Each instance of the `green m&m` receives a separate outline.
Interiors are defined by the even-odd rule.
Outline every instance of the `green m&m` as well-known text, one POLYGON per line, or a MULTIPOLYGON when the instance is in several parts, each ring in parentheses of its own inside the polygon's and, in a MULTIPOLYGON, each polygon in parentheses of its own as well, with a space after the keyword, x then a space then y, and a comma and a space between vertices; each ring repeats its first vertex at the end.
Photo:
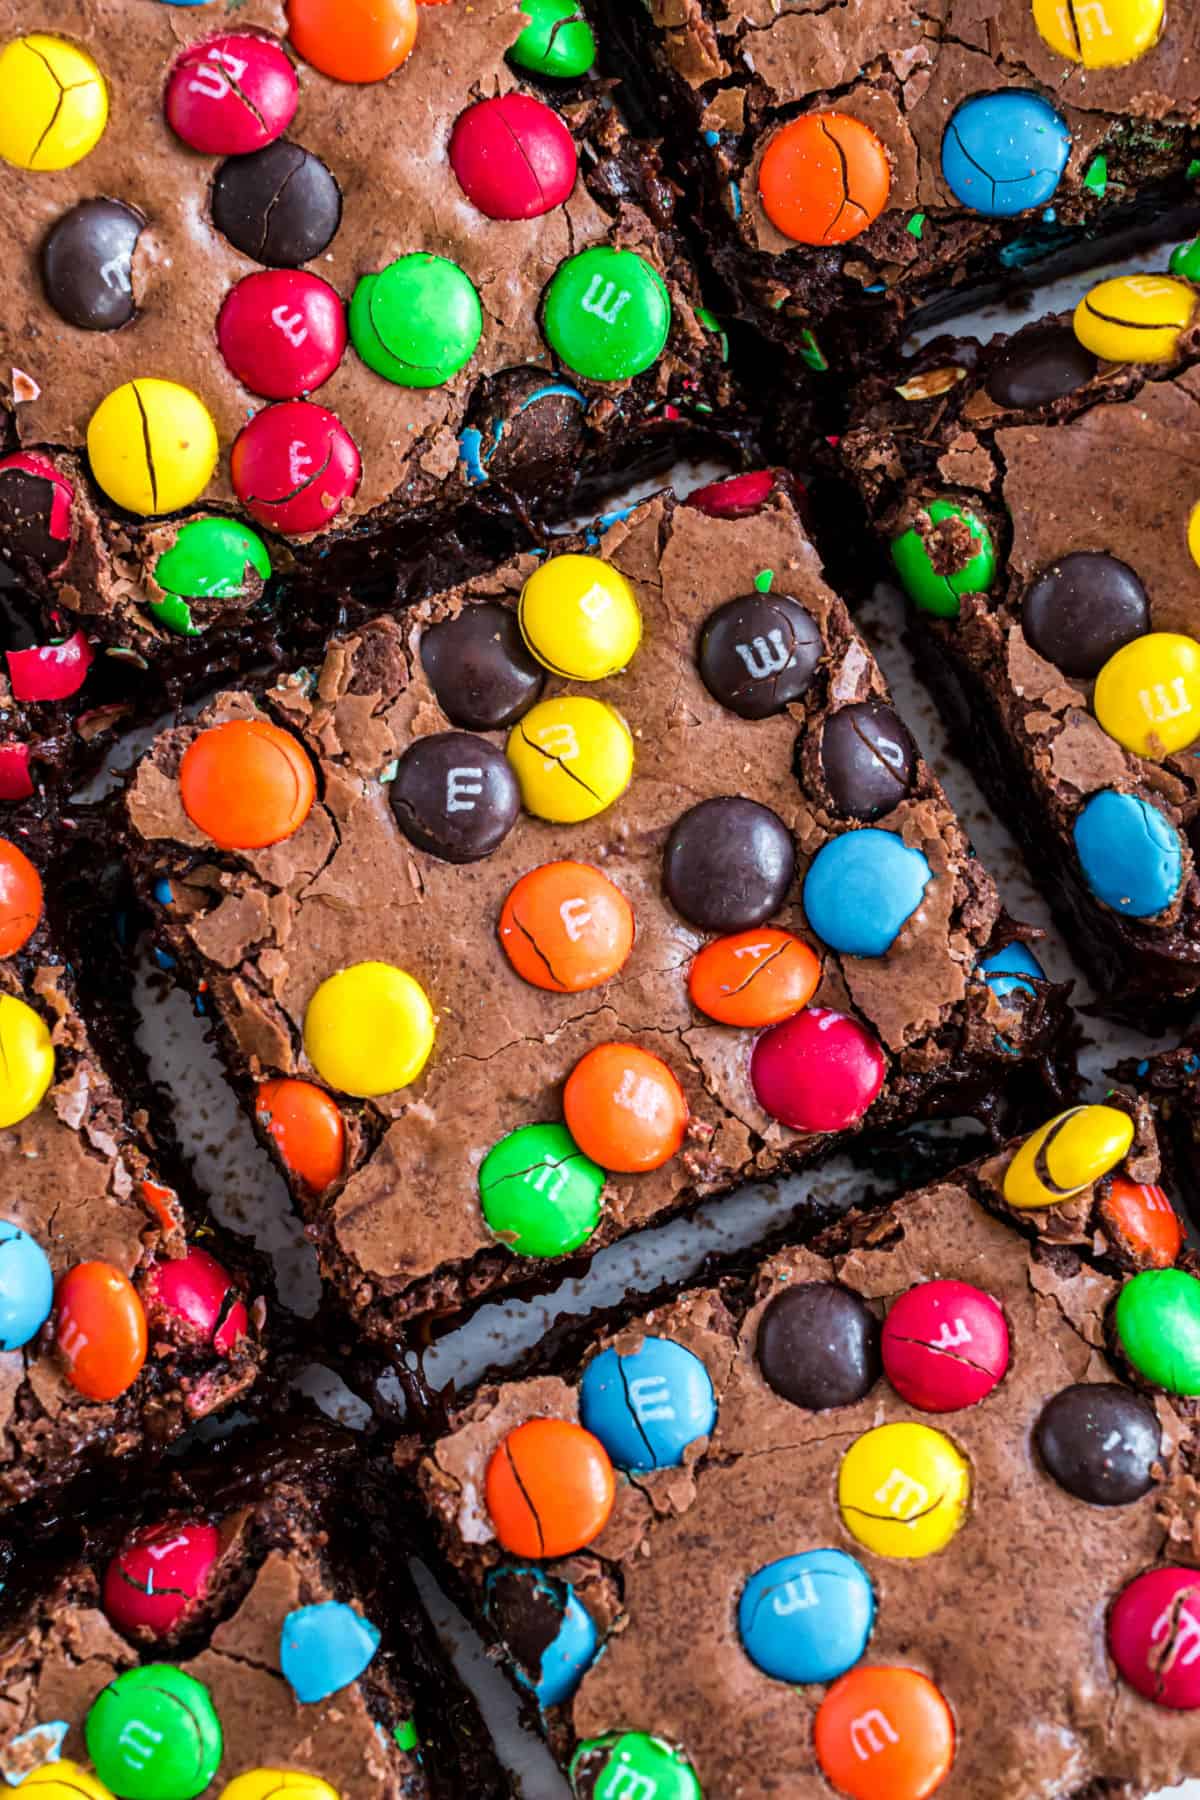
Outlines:
POLYGON ((1131 1365, 1144 1379, 1176 1395, 1200 1396, 1200 1280, 1180 1268, 1142 1271, 1126 1283, 1117 1300, 1115 1323, 1120 1346, 1131 1365))
POLYGON ((575 0, 523 0, 519 10, 530 18, 530 24, 521 32, 508 53, 510 61, 520 67, 546 76, 567 79, 580 76, 591 68, 596 58, 596 45, 593 33, 575 0))
POLYGON ((964 527, 975 550, 965 562, 955 558, 959 565, 947 574, 939 571, 923 537, 914 525, 892 542, 891 558, 906 592, 918 608, 941 617, 958 618, 962 594, 988 591, 996 576, 996 555, 988 528, 969 509, 947 500, 934 500, 926 510, 935 528, 953 521, 964 527))
POLYGON ((1170 257, 1169 268, 1171 274, 1194 282, 1200 282, 1200 238, 1194 238, 1188 242, 1181 244, 1174 249, 1170 257))
POLYGON ((492 1148, 479 1169, 479 1186, 482 1211, 490 1229, 518 1255, 552 1257, 569 1253, 588 1241, 599 1221, 604 1174, 578 1147, 562 1124, 537 1124, 516 1129, 492 1148))
POLYGON ((194 622, 190 602, 197 600, 256 600, 271 572, 270 556, 262 539, 249 527, 237 521, 220 517, 206 517, 185 522, 179 529, 171 546, 157 558, 152 576, 165 597, 149 603, 149 610, 162 624, 181 635, 199 635, 200 629, 194 622))
POLYGON ((100 1780, 120 1800, 193 1800, 211 1781, 222 1758, 222 1728, 205 1686, 172 1664, 150 1664, 123 1672, 99 1693, 87 1716, 84 1730, 88 1753, 100 1780))
POLYGON ((612 1732, 581 1743, 569 1767, 572 1790, 579 1800, 629 1800, 630 1795, 653 1796, 655 1800, 702 1800, 702 1789, 693 1768, 681 1752, 662 1739, 638 1731, 612 1732))
POLYGON ((666 285, 652 265, 636 252, 601 246, 586 250, 562 262, 547 288, 543 304, 543 331, 558 359, 572 372, 589 379, 608 381, 629 379, 653 365, 665 347, 671 324, 671 303, 666 285))
POLYGON ((474 353, 482 333, 483 317, 479 296, 467 275, 452 261, 430 253, 418 252, 399 257, 381 271, 360 277, 349 310, 349 334, 360 357, 376 372, 400 386, 426 388, 446 383, 464 367, 474 353))

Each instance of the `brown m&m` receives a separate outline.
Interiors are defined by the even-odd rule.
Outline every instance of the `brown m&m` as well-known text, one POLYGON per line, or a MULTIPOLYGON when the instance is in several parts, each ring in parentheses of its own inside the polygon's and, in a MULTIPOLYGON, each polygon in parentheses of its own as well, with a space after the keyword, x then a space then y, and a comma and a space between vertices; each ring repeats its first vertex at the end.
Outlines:
POLYGON ((1077 551, 1062 557, 1039 573, 1023 599, 1022 627, 1033 649, 1068 675, 1083 680, 1096 676, 1114 653, 1149 630, 1150 614, 1146 591, 1134 570, 1113 555, 1098 551, 1077 551))
POLYGON ((420 639, 420 662, 440 707, 454 725, 466 730, 489 731, 512 725, 531 709, 542 693, 546 674, 525 643, 514 609, 491 601, 465 606, 459 614, 426 627, 420 639))
POLYGON ((406 837, 419 848, 453 863, 470 863, 492 854, 513 827, 520 810, 520 790, 511 766, 503 752, 485 738, 464 732, 446 732, 416 739, 399 760, 395 776, 388 786, 393 814, 406 837))
POLYGON ((783 904, 795 874, 795 852, 791 834, 772 809, 738 795, 706 799, 682 815, 671 828, 664 851, 663 882, 667 897, 687 921, 703 929, 727 932, 742 930, 762 924, 783 904))
POLYGON ((145 222, 141 214, 118 199, 99 197, 78 202, 58 219, 43 242, 40 268, 47 297, 57 313, 68 323, 89 331, 112 331, 126 325, 136 314, 132 268, 134 252, 145 222))
POLYGON ((725 603, 708 617, 701 632, 698 659, 702 680, 717 701, 742 718, 754 720, 767 718, 802 698, 812 681, 824 649, 820 629, 802 603, 787 595, 755 592, 725 603))
POLYGON ((333 174, 317 155, 286 139, 280 139, 253 153, 229 158, 221 165, 214 179, 211 204, 213 221, 219 231, 243 254, 270 267, 296 267, 314 259, 326 249, 339 229, 342 207, 341 194, 333 174))

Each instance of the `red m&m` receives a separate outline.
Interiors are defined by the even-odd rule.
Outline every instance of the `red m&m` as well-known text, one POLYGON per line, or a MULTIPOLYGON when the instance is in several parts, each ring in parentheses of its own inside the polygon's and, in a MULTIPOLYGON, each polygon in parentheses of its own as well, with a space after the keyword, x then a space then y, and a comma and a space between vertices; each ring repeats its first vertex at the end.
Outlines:
POLYGON ((256 415, 240 432, 231 451, 231 478, 240 502, 259 524, 291 536, 316 531, 329 523, 356 489, 362 469, 358 449, 346 428, 331 411, 314 403, 294 399, 271 406, 256 415))
POLYGON ((1143 1572, 1125 1587, 1111 1609, 1108 1627, 1109 1648, 1121 1676, 1143 1697, 1169 1709, 1188 1710, 1200 1707, 1200 1569, 1165 1567, 1143 1572))
POLYGON ((71 545, 74 487, 48 458, 35 452, 20 451, 0 458, 0 529, 6 523, 18 534, 22 548, 43 574, 54 575, 66 560, 71 545))
POLYGON ((217 344, 232 373, 252 392, 271 399, 294 399, 322 385, 336 369, 346 345, 346 322, 340 295, 326 282, 306 271, 280 268, 259 271, 242 278, 227 295, 217 319, 217 344))
POLYGON ((16 845, 0 837, 0 957, 12 956, 24 946, 36 929, 42 915, 43 893, 41 880, 36 868, 16 845))
POLYGON ((90 643, 82 630, 77 630, 61 642, 8 651, 6 660, 13 697, 21 701, 46 702, 68 698, 82 687, 94 658, 90 643))
POLYGON ((449 153, 452 169, 466 196, 490 219, 512 220, 536 217, 563 203, 571 195, 577 172, 577 157, 573 138, 557 113, 543 102, 525 94, 514 92, 478 102, 459 115, 450 140, 449 153))
POLYGON ((152 1311, 162 1313, 176 1335, 199 1345, 210 1345, 221 1356, 230 1353, 248 1332, 248 1317, 246 1308, 226 1269, 205 1250, 193 1247, 182 1257, 157 1263, 146 1280, 146 1299, 152 1311))
POLYGON ((859 1122, 879 1093, 887 1072, 882 1048, 872 1034, 855 1021, 829 1008, 809 1006, 763 1033, 756 1042, 751 1056, 750 1079, 759 1103, 775 1120, 804 1133, 844 1130, 859 1122))
POLYGON ((1003 1377, 1009 1361, 1009 1337, 1003 1313, 996 1301, 975 1286, 956 1280, 943 1279, 924 1282, 901 1295, 890 1309, 882 1331, 881 1348, 885 1372, 894 1389, 912 1405, 931 1412, 950 1411, 979 1404, 1003 1377))
POLYGON ((194 150, 217 156, 246 154, 263 148, 283 134, 297 111, 298 84, 294 68, 280 45, 268 37, 251 33, 228 33, 191 45, 174 64, 165 86, 164 109, 167 121, 178 136, 194 150))
POLYGON ((137 1380, 147 1353, 147 1323, 141 1301, 125 1273, 102 1260, 76 1264, 63 1275, 56 1288, 53 1321, 56 1348, 65 1365, 68 1382, 87 1398, 101 1402, 116 1399, 137 1380))
POLYGON ((764 506, 775 487, 775 474, 770 469, 743 473, 695 489, 686 497, 686 504, 712 517, 733 519, 751 516, 764 506))
POLYGON ((180 797, 191 821, 224 849, 253 849, 267 847, 292 835, 306 820, 316 794, 313 766, 302 746, 287 732, 265 719, 235 719, 202 731, 187 748, 179 768, 180 797))
POLYGON ((133 1532, 107 1566, 102 1585, 102 1604, 107 1617, 118 1630, 132 1637, 161 1637, 173 1631, 205 1593, 220 1552, 220 1536, 216 1527, 203 1521, 170 1521, 133 1532))

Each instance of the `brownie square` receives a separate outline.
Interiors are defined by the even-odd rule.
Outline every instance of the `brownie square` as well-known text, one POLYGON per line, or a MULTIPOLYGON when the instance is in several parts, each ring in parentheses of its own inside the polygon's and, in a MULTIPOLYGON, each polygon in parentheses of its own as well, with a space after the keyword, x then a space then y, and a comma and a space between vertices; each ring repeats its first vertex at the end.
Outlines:
POLYGON ((838 1792, 1038 1800, 1147 1794, 1195 1770, 1193 1706, 1200 1586, 1196 1547, 1197 1401, 1147 1384, 1124 1358, 1121 1333, 1164 1280, 1200 1296, 1193 1273, 1153 1265, 1134 1244, 1159 1159, 1147 1108, 1134 1126, 1120 1101, 1075 1112, 880 1211, 852 1215, 808 1247, 780 1248, 755 1267, 610 1319, 572 1360, 476 1392, 419 1464, 419 1483, 459 1590, 504 1657, 581 1797, 627 1791, 636 1777, 673 1796, 838 1792), (1090 1172, 1097 1178, 1058 1201, 1044 1185, 1025 1211, 1035 1166, 1063 1191, 1090 1172))

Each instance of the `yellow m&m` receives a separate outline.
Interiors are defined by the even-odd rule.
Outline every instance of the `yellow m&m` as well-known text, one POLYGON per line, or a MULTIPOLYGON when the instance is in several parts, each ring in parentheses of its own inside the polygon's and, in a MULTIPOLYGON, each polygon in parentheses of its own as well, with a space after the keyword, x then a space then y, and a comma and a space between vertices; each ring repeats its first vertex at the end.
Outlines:
POLYGON ((409 1085, 423 1069, 434 1043, 435 1019, 428 998, 419 983, 405 971, 385 962, 363 961, 338 971, 319 986, 306 1008, 303 1030, 304 1049, 309 1061, 330 1087, 358 1097, 374 1097, 395 1091, 409 1085))
POLYGON ((1133 1140, 1133 1121, 1125 1112, 1103 1105, 1091 1105, 1071 1109, 1051 1119, 1024 1141, 1005 1173, 1002 1192, 1008 1204, 1021 1208, 1044 1208, 1074 1195, 1113 1169, 1126 1154, 1133 1140))
POLYGON ((1200 500, 1194 506, 1189 516, 1187 528, 1187 538, 1190 554, 1195 562, 1200 566, 1200 500))
POLYGON ((1134 639, 1112 655, 1098 674, 1093 701, 1096 717, 1106 732, 1126 749, 1142 757, 1160 760, 1186 748, 1200 736, 1200 642, 1181 634, 1156 632, 1134 639))
POLYGON ((925 1424, 898 1422, 877 1427, 858 1438, 844 1455, 838 1477, 838 1501, 844 1525, 861 1544, 882 1556, 919 1559, 944 1548, 961 1526, 970 1492, 969 1463, 945 1434, 925 1424))
POLYGON ((81 1795, 88 1800, 113 1800, 111 1793, 92 1772, 65 1758, 54 1761, 43 1762, 22 1779, 20 1785, 27 1790, 35 1790, 39 1800, 80 1800, 81 1795))
POLYGON ((632 659, 641 637, 641 616, 633 587, 619 571, 594 556, 566 554, 547 560, 524 584, 518 607, 518 621, 528 647, 537 660, 554 673, 581 681, 597 681, 624 669, 632 659))
POLYGON ((219 447, 215 425, 205 405, 192 390, 171 381, 141 377, 110 391, 91 417, 87 432, 87 449, 93 475, 106 494, 119 505, 142 516, 169 513, 189 506, 204 492, 216 465, 219 447))
POLYGON ((224 1787, 219 1800, 274 1800, 275 1796, 286 1790, 290 1800, 341 1800, 338 1791, 320 1777, 297 1771, 257 1768, 237 1776, 224 1787))
POLYGON ((564 696, 537 703, 512 730, 505 749, 518 781, 523 805, 533 815, 556 823, 577 823, 595 816, 614 802, 627 787, 633 770, 633 741, 627 725, 614 708, 597 700, 580 696, 564 696))
POLYGON ((1167 363, 1175 358, 1180 333, 1191 321, 1197 301, 1197 290, 1187 282, 1160 275, 1145 274, 1108 279, 1096 285, 1077 305, 1073 318, 1074 333, 1084 347, 1105 360, 1116 362, 1167 363))
POLYGON ((57 171, 74 165, 93 149, 104 131, 108 114, 107 88, 97 65, 86 52, 66 40, 34 32, 7 43, 0 52, 0 158, 18 167, 38 171, 57 171))
POLYGON ((6 994, 0 996, 0 1129, 13 1126, 28 1116, 38 1107, 54 1076, 54 1052, 49 1031, 41 1016, 21 998, 6 994))
POLYGON ((1154 46, 1161 32, 1165 10, 1165 0, 1090 0, 1084 4, 1075 4, 1070 0, 1032 0, 1033 19, 1040 35, 1054 52, 1089 69, 1108 68, 1132 63, 1154 46))

